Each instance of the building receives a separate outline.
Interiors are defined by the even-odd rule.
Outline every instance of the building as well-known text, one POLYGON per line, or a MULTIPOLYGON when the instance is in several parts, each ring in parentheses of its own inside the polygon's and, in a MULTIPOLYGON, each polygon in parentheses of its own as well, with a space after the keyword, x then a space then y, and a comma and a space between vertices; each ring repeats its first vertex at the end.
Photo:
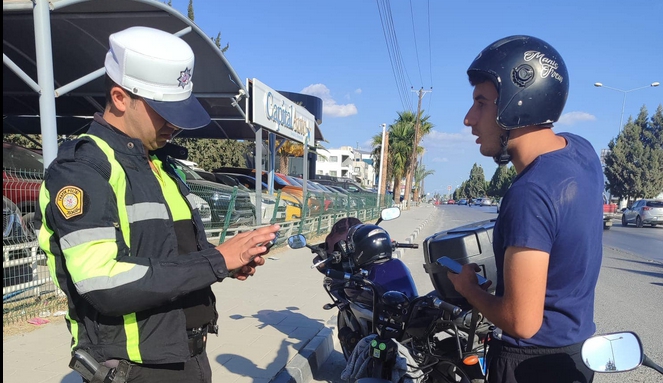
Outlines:
POLYGON ((370 152, 353 148, 350 146, 343 146, 338 149, 319 149, 316 165, 316 174, 351 179, 366 188, 374 188, 377 184, 377 175, 370 152))

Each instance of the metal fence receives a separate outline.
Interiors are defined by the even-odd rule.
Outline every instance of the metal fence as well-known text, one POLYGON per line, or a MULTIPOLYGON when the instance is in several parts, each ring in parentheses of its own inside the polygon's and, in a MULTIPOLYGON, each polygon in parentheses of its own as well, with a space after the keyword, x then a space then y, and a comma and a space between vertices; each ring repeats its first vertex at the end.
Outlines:
MULTIPOLYGON (((32 318, 63 315, 67 308, 66 299, 51 278, 44 253, 38 246, 31 224, 43 175, 39 173, 3 169, 3 325, 27 320, 32 318)), ((369 193, 336 194, 309 192, 303 200, 307 202, 298 204, 301 199, 278 192, 272 196, 263 195, 263 222, 280 224, 281 228, 277 246, 283 243, 291 235, 302 234, 314 237, 328 232, 333 224, 340 218, 354 216, 365 222, 377 219, 382 208, 393 204, 389 197, 379 200, 377 194, 369 193)), ((255 201, 256 195, 237 188, 220 188, 190 184, 192 195, 191 202, 201 212, 209 242, 218 244, 241 232, 255 229, 256 220, 255 201)))

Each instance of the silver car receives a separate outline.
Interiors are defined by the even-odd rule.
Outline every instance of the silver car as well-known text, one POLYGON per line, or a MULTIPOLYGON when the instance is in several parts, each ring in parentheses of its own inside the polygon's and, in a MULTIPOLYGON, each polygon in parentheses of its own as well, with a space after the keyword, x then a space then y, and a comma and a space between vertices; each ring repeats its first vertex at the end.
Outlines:
POLYGON ((659 224, 663 224, 663 199, 641 199, 633 204, 630 208, 626 208, 623 212, 622 219, 622 225, 626 226, 630 223, 634 224, 638 227, 642 227, 643 225, 648 224, 654 227, 659 224))

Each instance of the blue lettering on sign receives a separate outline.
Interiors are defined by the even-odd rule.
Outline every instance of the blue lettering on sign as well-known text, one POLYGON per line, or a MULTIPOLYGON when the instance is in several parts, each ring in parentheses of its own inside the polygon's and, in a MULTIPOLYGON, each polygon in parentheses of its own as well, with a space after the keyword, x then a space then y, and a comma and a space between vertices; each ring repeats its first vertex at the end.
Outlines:
POLYGON ((271 92, 267 93, 266 108, 266 112, 268 120, 276 122, 277 124, 288 128, 293 130, 293 105, 287 106, 285 105, 285 101, 282 101, 280 105, 274 104, 274 98, 271 92))

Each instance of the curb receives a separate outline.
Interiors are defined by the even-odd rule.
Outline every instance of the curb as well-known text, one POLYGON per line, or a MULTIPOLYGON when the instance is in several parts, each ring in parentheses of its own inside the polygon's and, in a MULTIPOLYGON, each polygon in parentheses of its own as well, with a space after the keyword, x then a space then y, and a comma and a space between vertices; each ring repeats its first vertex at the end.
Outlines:
POLYGON ((328 358, 334 350, 334 342, 333 331, 328 327, 323 327, 311 340, 308 344, 301 349, 274 378, 269 383, 306 383, 311 381, 314 375, 328 358))
MULTIPOLYGON (((431 218, 435 212, 434 208, 429 215, 414 231, 405 241, 405 243, 413 243, 414 241, 418 236, 421 231, 429 222, 431 218)), ((402 248, 398 248, 394 253, 394 256, 399 259, 402 258, 406 249, 402 248)))
MULTIPOLYGON (((335 349, 334 346, 334 331, 329 327, 325 326, 315 335, 307 345, 306 344, 269 383, 307 383, 311 381, 313 377, 335 349)), ((407 243, 412 243, 417 237, 421 231, 429 222, 436 210, 432 210, 428 217, 421 223, 405 241, 407 243)), ((400 248, 393 253, 396 258, 401 258, 405 249, 400 248)), ((334 319, 336 315, 333 315, 327 323, 335 323, 334 319)))

